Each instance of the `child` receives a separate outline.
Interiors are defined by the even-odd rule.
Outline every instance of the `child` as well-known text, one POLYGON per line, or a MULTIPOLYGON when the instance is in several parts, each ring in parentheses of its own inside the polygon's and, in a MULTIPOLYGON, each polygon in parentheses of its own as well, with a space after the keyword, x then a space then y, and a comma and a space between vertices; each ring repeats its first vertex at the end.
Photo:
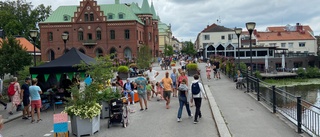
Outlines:
POLYGON ((207 66, 206 69, 207 80, 210 81, 211 77, 210 75, 211 73, 211 67, 209 66, 207 66))
POLYGON ((213 75, 214 79, 218 78, 217 71, 217 70, 216 66, 213 66, 214 76, 213 75))
POLYGON ((154 89, 153 91, 151 83, 149 80, 148 83, 146 87, 147 93, 147 97, 148 101, 151 101, 150 96, 151 96, 151 92, 152 92, 152 96, 153 98, 154 89))
POLYGON ((157 82, 156 85, 157 91, 156 96, 157 94, 158 99, 157 97, 157 101, 159 101, 164 99, 163 96, 163 88, 162 84, 159 83, 161 82, 157 82), (159 94, 161 96, 158 97, 159 94))

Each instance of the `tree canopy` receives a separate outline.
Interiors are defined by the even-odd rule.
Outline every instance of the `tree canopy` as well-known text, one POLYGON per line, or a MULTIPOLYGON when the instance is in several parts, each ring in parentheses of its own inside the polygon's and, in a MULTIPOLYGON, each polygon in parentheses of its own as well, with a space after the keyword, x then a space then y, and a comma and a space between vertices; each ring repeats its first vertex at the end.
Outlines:
POLYGON ((2 28, 7 36, 22 36, 28 39, 29 39, 29 31, 33 29, 37 28, 39 22, 41 22, 48 18, 52 11, 51 6, 47 6, 47 7, 42 4, 34 8, 34 7, 31 2, 27 2, 24 0, 18 0, 12 1, 6 0, 8 1, 0 1, 0 29, 2 28))
POLYGON ((26 48, 22 48, 19 41, 18 41, 13 37, 10 36, 6 38, 8 39, 3 39, 0 43, 0 75, 3 75, 9 73, 13 75, 17 74, 15 73, 17 72, 23 69, 24 69, 25 66, 31 65, 32 61, 32 56, 27 52, 26 48))
POLYGON ((149 67, 151 62, 152 62, 152 56, 151 51, 149 47, 150 46, 144 45, 140 46, 139 48, 137 60, 137 64, 138 68, 143 69, 145 69, 149 67))
POLYGON ((166 43, 164 51, 165 56, 172 56, 174 54, 173 47, 171 45, 167 45, 166 43))
POLYGON ((181 53, 189 55, 194 55, 198 52, 194 49, 194 44, 190 41, 188 41, 190 42, 186 41, 184 42, 183 43, 183 47, 181 51, 181 53))

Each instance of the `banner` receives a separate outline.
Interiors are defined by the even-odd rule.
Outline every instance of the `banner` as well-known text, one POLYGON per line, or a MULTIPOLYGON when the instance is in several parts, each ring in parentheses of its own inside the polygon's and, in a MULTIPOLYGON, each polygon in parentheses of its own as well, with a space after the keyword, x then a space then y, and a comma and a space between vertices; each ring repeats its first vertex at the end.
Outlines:
POLYGON ((74 75, 74 73, 68 73, 68 76, 70 80, 72 80, 74 75))
POLYGON ((61 77, 61 73, 57 73, 59 74, 56 74, 57 81, 60 82, 61 77))
POLYGON ((32 79, 37 77, 39 75, 37 74, 31 74, 31 77, 32 79))
POLYGON ((84 79, 85 77, 85 72, 80 72, 80 77, 84 79))
POLYGON ((50 74, 44 74, 45 81, 46 83, 48 79, 50 74))

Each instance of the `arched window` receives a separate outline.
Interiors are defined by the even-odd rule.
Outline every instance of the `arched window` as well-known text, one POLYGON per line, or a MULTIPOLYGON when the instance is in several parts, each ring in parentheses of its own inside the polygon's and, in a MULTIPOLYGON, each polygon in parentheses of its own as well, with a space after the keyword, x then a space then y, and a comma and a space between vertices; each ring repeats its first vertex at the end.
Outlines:
POLYGON ((79 41, 83 40, 83 30, 84 29, 80 28, 78 30, 78 40, 81 40, 79 41))
POLYGON ((108 19, 114 19, 114 14, 110 13, 108 15, 108 19))
POLYGON ((96 30, 96 38, 97 40, 101 40, 101 36, 102 38, 101 33, 101 29, 98 27, 96 30))
POLYGON ((53 33, 52 32, 48 32, 48 41, 53 41, 53 33))
POLYGON ((207 49, 207 51, 214 51, 215 50, 214 46, 210 45, 207 49))
POLYGON ((116 50, 113 46, 110 50, 110 56, 111 54, 110 58, 113 59, 116 57, 116 50))
POLYGON ((100 57, 103 56, 103 52, 102 49, 98 48, 97 48, 95 52, 96 57, 100 57))
POLYGON ((119 19, 124 19, 125 14, 123 13, 119 13, 118 16, 119 19))

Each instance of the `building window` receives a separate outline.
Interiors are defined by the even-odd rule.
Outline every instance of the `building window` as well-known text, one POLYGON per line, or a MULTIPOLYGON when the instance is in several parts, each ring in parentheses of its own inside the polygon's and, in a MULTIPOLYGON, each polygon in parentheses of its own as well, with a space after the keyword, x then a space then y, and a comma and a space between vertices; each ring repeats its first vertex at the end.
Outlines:
POLYGON ((92 13, 90 13, 90 21, 94 21, 94 14, 92 13))
POLYGON ((97 31, 96 32, 96 36, 97 40, 101 40, 101 31, 99 30, 97 31))
POLYGON ((210 40, 210 35, 204 35, 204 40, 210 40))
POLYGON ((110 39, 115 39, 115 30, 110 30, 110 39))
POLYGON ((276 45, 276 43, 269 43, 270 48, 271 47, 275 47, 276 45))
POLYGON ((50 32, 48 34, 48 39, 49 41, 53 41, 53 34, 54 33, 50 32))
POLYGON ((228 34, 228 40, 230 40, 234 39, 234 35, 232 34, 228 34))
POLYGON ((86 12, 84 15, 84 20, 87 21, 89 20, 89 16, 86 12))
POLYGON ((130 39, 130 30, 125 30, 125 39, 130 39))
POLYGON ((83 40, 83 31, 78 31, 78 40, 81 40, 79 41, 83 40))
POLYGON ((293 48, 293 43, 288 43, 288 47, 291 48, 293 48))
POLYGON ((142 32, 140 30, 140 40, 142 40, 142 32))
POLYGON ((98 50, 97 48, 95 52, 96 56, 96 57, 100 57, 103 56, 103 52, 102 49, 98 48, 98 50))
POLYGON ((149 41, 151 41, 151 32, 149 32, 149 41))
POLYGON ((281 47, 286 47, 286 43, 281 43, 281 47))
POLYGON ((124 18, 124 14, 121 13, 117 16, 119 16, 119 19, 123 19, 124 18))
POLYGON ((90 40, 92 40, 92 34, 90 33, 87 34, 87 39, 90 40))
POLYGON ((221 36, 221 39, 224 40, 225 38, 225 36, 221 36))
POLYGON ((299 47, 305 47, 305 42, 299 42, 299 47))
POLYGON ((113 19, 113 14, 108 14, 108 19, 113 19))
POLYGON ((136 30, 136 38, 138 41, 138 30, 136 30))
POLYGON ((68 21, 69 20, 69 16, 68 15, 64 15, 63 18, 64 21, 68 21))

